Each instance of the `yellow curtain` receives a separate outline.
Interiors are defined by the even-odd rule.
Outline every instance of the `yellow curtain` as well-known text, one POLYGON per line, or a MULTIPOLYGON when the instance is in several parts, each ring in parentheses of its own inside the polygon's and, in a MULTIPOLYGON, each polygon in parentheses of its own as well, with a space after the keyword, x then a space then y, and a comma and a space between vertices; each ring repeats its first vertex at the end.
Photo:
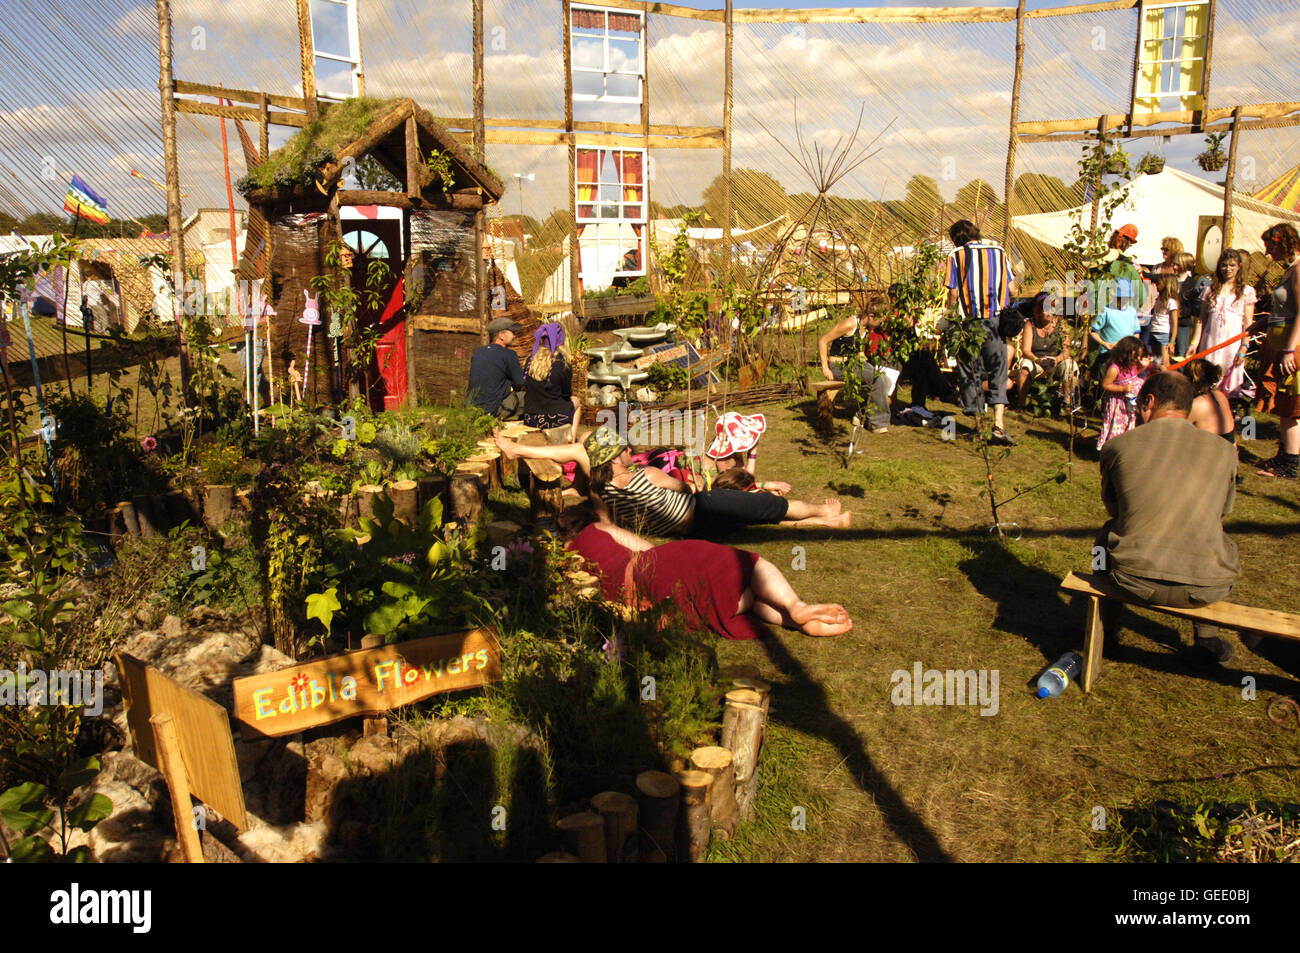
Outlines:
POLYGON ((1186 18, 1179 56, 1185 59, 1195 57, 1195 61, 1184 63, 1179 74, 1180 89, 1190 94, 1181 98, 1182 109, 1189 110, 1202 108, 1202 101, 1199 91, 1202 83, 1208 21, 1208 4, 1186 8, 1186 18))
POLYGON ((1157 61, 1162 58, 1165 16, 1165 9, 1146 10, 1139 40, 1142 50, 1139 63, 1139 72, 1134 108, 1134 113, 1148 113, 1161 111, 1161 100, 1156 94, 1160 92, 1161 64, 1157 61))

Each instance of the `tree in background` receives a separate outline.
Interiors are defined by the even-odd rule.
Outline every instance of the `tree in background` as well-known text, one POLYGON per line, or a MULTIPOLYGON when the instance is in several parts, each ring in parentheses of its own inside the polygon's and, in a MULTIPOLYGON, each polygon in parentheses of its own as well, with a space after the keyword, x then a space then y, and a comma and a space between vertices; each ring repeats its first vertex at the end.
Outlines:
POLYGON ((1083 203, 1084 189, 1081 183, 1071 186, 1057 176, 1035 173, 1024 173, 1016 178, 1012 191, 1011 212, 1012 216, 1057 211, 1078 206, 1083 203))
POLYGON ((957 192, 952 207, 953 217, 968 219, 983 227, 985 222, 999 213, 1001 206, 996 192, 989 183, 981 179, 976 179, 967 183, 957 192))

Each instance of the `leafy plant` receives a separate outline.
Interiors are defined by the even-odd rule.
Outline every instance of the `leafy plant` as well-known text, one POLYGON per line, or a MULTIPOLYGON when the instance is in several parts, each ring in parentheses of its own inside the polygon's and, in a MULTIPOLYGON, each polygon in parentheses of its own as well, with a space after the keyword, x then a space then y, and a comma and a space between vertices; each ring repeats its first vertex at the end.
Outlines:
POLYGON ((72 803, 75 791, 94 780, 100 770, 99 758, 92 756, 75 761, 62 771, 53 787, 29 781, 10 788, 0 795, 0 818, 22 837, 12 845, 3 844, 7 856, 15 862, 37 862, 55 860, 78 863, 91 861, 90 848, 84 844, 69 851, 68 842, 72 829, 88 832, 113 811, 112 801, 103 794, 93 793, 72 803), (50 842, 40 833, 47 828, 58 835, 60 847, 59 855, 55 854, 50 842), (45 806, 52 801, 57 807, 58 827, 54 827, 55 811, 45 806))
POLYGON ((1222 148, 1223 139, 1228 135, 1228 130, 1220 132, 1207 134, 1206 141, 1207 148, 1196 157, 1199 164, 1204 171, 1216 172, 1223 168, 1227 161, 1227 157, 1222 148))
POLYGON ((437 182, 444 194, 449 193, 455 186, 455 176, 453 171, 451 154, 435 149, 430 152, 427 162, 427 167, 433 180, 437 182))
POLYGON ((648 366, 646 370, 648 375, 647 382, 651 387, 662 393, 674 390, 685 390, 689 382, 687 369, 680 365, 662 362, 658 362, 648 366))

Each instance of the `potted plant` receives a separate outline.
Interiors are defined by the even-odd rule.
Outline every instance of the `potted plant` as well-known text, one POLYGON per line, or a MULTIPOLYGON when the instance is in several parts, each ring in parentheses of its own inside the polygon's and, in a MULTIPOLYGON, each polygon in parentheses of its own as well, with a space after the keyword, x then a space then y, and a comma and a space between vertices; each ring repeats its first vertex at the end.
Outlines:
POLYGON ((1162 172, 1165 165, 1165 158, 1157 153, 1148 153, 1142 157, 1138 164, 1137 169, 1138 173, 1155 175, 1162 172))
POLYGON ((1208 172, 1216 172, 1222 169, 1227 163, 1227 158, 1222 148, 1222 142, 1228 133, 1226 131, 1208 134, 1206 138, 1207 149, 1197 156, 1198 163, 1202 169, 1208 172))
POLYGON ((1107 155, 1104 170, 1107 174, 1118 175, 1126 175, 1130 170, 1130 157, 1121 146, 1116 146, 1114 150, 1107 155))

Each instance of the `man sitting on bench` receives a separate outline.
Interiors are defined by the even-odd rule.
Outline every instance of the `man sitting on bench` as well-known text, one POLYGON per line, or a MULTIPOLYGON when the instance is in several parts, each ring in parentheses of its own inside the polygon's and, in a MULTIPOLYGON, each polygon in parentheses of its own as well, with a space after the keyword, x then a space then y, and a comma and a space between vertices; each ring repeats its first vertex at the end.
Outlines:
MULTIPOLYGON (((1106 549, 1105 568, 1114 583, 1144 603, 1177 607, 1204 605, 1225 599, 1232 591, 1240 569, 1237 547, 1221 526, 1234 501, 1237 465, 1234 448, 1215 434, 1196 428, 1188 419, 1193 400, 1191 383, 1178 373, 1163 372, 1148 379, 1137 396, 1138 427, 1109 441, 1101 452, 1100 466, 1102 499, 1110 518, 1097 543, 1106 549)), ((1219 628, 1196 620, 1192 661, 1205 665, 1228 662, 1233 654, 1232 645, 1219 636, 1219 628)), ((1108 649, 1113 648, 1120 602, 1103 602, 1102 619, 1108 649)))

